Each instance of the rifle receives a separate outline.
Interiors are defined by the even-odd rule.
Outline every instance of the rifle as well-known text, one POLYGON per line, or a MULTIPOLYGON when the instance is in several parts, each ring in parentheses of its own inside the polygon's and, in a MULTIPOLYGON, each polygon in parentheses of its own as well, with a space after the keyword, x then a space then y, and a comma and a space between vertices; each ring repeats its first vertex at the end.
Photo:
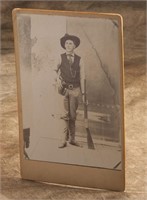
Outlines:
POLYGON ((91 135, 88 123, 88 106, 87 95, 86 91, 87 93, 86 88, 86 78, 84 81, 84 115, 85 127, 87 134, 87 140, 88 148, 91 149, 95 149, 93 141, 91 135))

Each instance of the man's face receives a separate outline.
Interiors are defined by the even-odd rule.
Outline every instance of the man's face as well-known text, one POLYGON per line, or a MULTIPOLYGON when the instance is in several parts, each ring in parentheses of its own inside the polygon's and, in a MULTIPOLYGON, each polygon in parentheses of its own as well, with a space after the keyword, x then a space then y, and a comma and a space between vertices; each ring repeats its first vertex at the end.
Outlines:
POLYGON ((74 50, 75 49, 75 45, 73 41, 71 40, 66 40, 65 44, 65 48, 67 52, 72 53, 74 50))

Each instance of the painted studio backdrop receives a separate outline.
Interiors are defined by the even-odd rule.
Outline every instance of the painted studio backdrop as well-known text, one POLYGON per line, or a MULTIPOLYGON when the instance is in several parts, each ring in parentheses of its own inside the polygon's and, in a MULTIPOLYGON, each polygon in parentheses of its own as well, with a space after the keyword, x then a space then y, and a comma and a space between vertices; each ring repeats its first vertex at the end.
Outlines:
POLYGON ((122 114, 121 110, 122 102, 122 91, 121 78, 122 66, 120 36, 120 25, 117 20, 106 17, 101 17, 95 18, 51 15, 27 14, 19 14, 18 18, 18 22, 20 62, 20 75, 21 89, 22 111, 24 142, 24 155, 25 159, 37 160, 42 161, 81 165, 121 170, 122 150, 121 140, 122 134, 122 114), (84 114, 82 100, 80 102, 77 114, 76 127, 76 140, 80 143, 82 147, 77 147, 70 145, 63 149, 58 149, 58 144, 62 136, 62 132, 64 128, 64 121, 60 119, 61 114, 63 110, 63 97, 58 94, 53 71, 56 64, 57 57, 65 51, 60 44, 60 39, 66 33, 78 36, 81 42, 79 47, 74 51, 83 58, 85 67, 87 88, 89 130, 94 144, 94 149, 89 149, 87 143, 87 133, 84 124, 84 114))

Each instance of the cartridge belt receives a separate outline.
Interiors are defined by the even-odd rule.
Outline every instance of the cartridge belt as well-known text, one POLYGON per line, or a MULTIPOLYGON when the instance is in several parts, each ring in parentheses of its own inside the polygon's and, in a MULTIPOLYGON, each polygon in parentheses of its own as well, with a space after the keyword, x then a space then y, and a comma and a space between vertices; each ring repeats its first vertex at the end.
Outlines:
POLYGON ((79 83, 69 84, 66 83, 65 88, 72 90, 75 88, 81 87, 80 86, 80 84, 79 83))

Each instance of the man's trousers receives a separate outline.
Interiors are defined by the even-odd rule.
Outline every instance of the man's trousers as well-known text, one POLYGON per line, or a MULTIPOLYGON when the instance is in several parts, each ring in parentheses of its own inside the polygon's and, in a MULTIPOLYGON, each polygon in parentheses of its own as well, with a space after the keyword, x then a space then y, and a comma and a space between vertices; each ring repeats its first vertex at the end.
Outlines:
POLYGON ((65 120, 65 126, 63 136, 63 142, 66 142, 66 140, 69 140, 70 143, 75 142, 75 132, 76 126, 75 128, 76 117, 77 113, 76 113, 78 106, 80 93, 80 88, 78 87, 79 88, 74 88, 71 90, 69 89, 68 88, 64 97, 64 113, 62 117, 63 120, 65 120))

